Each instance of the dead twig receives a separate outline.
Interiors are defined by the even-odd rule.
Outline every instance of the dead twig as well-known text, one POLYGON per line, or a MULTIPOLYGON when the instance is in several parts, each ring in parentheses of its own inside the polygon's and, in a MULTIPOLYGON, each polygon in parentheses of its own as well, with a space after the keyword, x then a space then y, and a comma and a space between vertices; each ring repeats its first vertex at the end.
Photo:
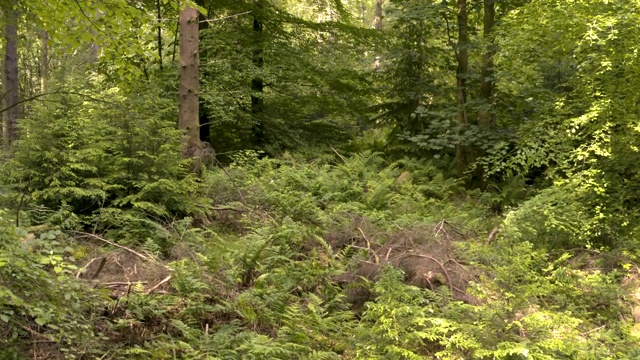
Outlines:
MULTIPOLYGON (((85 265, 85 266, 79 269, 75 276, 76 278, 80 278, 80 277, 88 268, 93 262, 99 259, 104 259, 104 257, 97 257, 92 259, 85 265)), ((99 267, 101 271, 101 267, 99 265, 99 267)), ((91 278, 94 279, 95 277, 91 278)), ((103 264, 102 266, 104 266, 103 264)))
POLYGON ((427 255, 419 254, 405 254, 408 256, 420 257, 432 260, 433 261, 437 264, 438 264, 447 280, 447 285, 451 288, 452 292, 454 290, 453 285, 453 284, 446 269, 442 263, 433 257, 427 255))
POLYGON ((89 233, 81 232, 76 232, 78 231, 74 232, 74 233, 87 237, 99 240, 112 246, 122 249, 131 253, 137 256, 143 260, 146 261, 152 262, 152 259, 151 259, 144 255, 130 248, 117 244, 102 237, 98 235, 89 233))
POLYGON ((207 209, 218 211, 227 211, 238 212, 242 212, 245 210, 241 209, 225 207, 211 207, 207 209))
POLYGON ((499 232, 500 231, 498 227, 495 227, 489 234, 487 238, 486 243, 489 244, 493 242, 493 241, 496 237, 499 232))
POLYGON ((102 257, 102 258, 98 267, 90 279, 93 280, 97 278, 97 277, 103 269, 107 261, 105 257, 102 257))
POLYGON ((113 282, 105 283, 104 286, 107 287, 108 287, 129 286, 135 284, 146 284, 149 282, 145 281, 139 281, 135 282, 113 282))
POLYGON ((347 159, 343 156, 333 147, 330 148, 336 153, 336 154, 343 162, 347 163, 347 159))
POLYGON ((214 160, 217 164, 231 181, 232 185, 238 193, 239 196, 242 202, 247 207, 247 203, 242 193, 235 183, 235 179, 229 174, 222 164, 218 159, 214 157, 214 160))
POLYGON ((448 225, 449 229, 464 238, 468 238, 468 235, 462 232, 455 228, 452 224, 447 221, 443 219, 436 226, 436 235, 438 235, 440 231, 443 231, 445 235, 449 238, 451 238, 450 237, 447 231, 443 226, 448 225))
POLYGON ((151 294, 153 292, 161 286, 170 280, 173 277, 170 275, 168 276, 157 284, 148 290, 146 292, 147 295, 151 294))
POLYGON ((50 336, 43 334, 40 333, 26 326, 22 326, 22 329, 28 332, 32 335, 36 337, 38 337, 45 340, 47 342, 55 342, 50 336))
POLYGON ((366 241, 367 245, 367 249, 374 255, 376 263, 380 263, 380 260, 377 254, 371 247, 371 243, 365 234, 363 230, 359 227, 357 229, 361 234, 364 240, 366 241))
POLYGON ((588 331, 581 334, 581 336, 585 336, 602 329, 606 327, 608 325, 603 325, 588 331))

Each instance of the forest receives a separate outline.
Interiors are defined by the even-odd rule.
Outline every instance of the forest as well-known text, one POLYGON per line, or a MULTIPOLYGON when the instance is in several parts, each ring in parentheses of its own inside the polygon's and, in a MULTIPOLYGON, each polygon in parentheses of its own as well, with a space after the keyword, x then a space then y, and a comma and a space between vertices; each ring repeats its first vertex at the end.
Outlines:
POLYGON ((2 135, 0 147, 0 359, 221 359, 312 359, 575 360, 640 359, 640 167, 640 0, 0 0, 0 48, 2 135))

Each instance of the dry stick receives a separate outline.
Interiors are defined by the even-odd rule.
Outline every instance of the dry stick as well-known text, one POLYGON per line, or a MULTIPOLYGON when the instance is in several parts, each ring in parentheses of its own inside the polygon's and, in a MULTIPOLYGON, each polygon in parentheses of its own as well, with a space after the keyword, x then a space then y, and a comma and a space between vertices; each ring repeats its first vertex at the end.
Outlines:
POLYGON ((448 225, 450 229, 461 236, 462 236, 466 238, 469 236, 465 233, 463 233, 455 228, 452 224, 445 220, 442 220, 444 224, 448 225))
POLYGON ((432 257, 427 255, 417 254, 407 254, 407 256, 412 256, 426 258, 431 260, 438 264, 439 266, 442 270, 444 274, 447 279, 448 284, 451 289, 454 290, 454 288, 448 273, 446 269, 442 263, 436 259, 432 257))
POLYGON ((233 186, 239 194, 240 198, 245 206, 247 205, 247 203, 240 190, 237 186, 234 179, 233 179, 224 167, 217 158, 214 158, 214 159, 219 166, 230 180, 233 186))
POLYGON ((81 235, 99 240, 106 243, 110 245, 127 251, 139 257, 140 258, 145 261, 151 261, 151 259, 150 259, 144 255, 130 248, 120 245, 108 240, 101 237, 95 234, 74 231, 76 232, 73 232, 81 235))
POLYGON ((37 337, 39 337, 45 339, 46 342, 57 342, 53 340, 48 335, 42 334, 26 326, 21 326, 24 330, 37 337))
POLYGON ((97 277, 103 269, 106 262, 107 261, 105 257, 102 257, 101 261, 97 269, 94 273, 90 279, 93 280, 97 278, 97 277))
POLYGON ((149 282, 145 281, 138 281, 136 282, 110 282, 105 284, 105 286, 121 286, 135 284, 146 284, 149 282))
POLYGON ((359 226, 357 229, 362 234, 363 238, 367 243, 367 247, 370 252, 374 255, 376 262, 376 263, 380 263, 380 260, 376 252, 371 249, 371 243, 363 231, 359 226))
POLYGON ((231 208, 225 207, 211 207, 209 208, 210 210, 223 211, 241 212, 245 211, 242 209, 231 208))
POLYGON ((331 148, 343 162, 347 163, 347 162, 346 158, 339 153, 334 147, 331 147, 331 148))
POLYGON ((168 276, 157 284, 148 290, 147 290, 146 294, 148 295, 150 294, 155 290, 161 286, 165 283, 169 281, 172 277, 170 274, 169 276, 168 276))
POLYGON ((385 262, 387 262, 389 259, 390 254, 392 250, 392 246, 391 248, 390 246, 386 254, 385 258, 385 262))
POLYGON ((487 238, 486 243, 489 244, 493 241, 499 232, 499 228, 497 227, 495 227, 489 234, 487 238))
POLYGON ((78 278, 79 278, 83 271, 87 269, 93 262, 101 258, 105 258, 103 257, 97 257, 92 259, 91 259, 85 266, 78 270, 75 277, 78 278))
POLYGON ((459 262, 454 259, 449 258, 448 260, 443 263, 443 265, 449 263, 447 262, 452 262, 457 265, 464 270, 468 272, 470 271, 463 265, 459 262))
POLYGON ((603 326, 598 327, 581 334, 583 336, 585 336, 597 331, 601 329, 606 327, 606 325, 601 325, 603 326))

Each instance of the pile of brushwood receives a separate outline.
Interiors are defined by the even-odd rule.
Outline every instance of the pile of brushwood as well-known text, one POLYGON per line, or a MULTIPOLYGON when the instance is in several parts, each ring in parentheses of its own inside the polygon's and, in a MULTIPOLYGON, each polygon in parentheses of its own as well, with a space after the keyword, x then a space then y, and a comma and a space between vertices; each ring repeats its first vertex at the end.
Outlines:
POLYGON ((248 151, 224 169, 206 170, 196 182, 190 178, 188 191, 177 191, 185 179, 159 180, 155 184, 179 209, 138 196, 122 202, 114 201, 88 214, 68 206, 44 207, 34 199, 21 203, 18 228, 15 208, 0 213, 0 359, 494 359, 640 359, 640 278, 636 250, 585 246, 561 247, 544 246, 554 235, 554 224, 545 220, 531 203, 541 198, 525 198, 499 215, 494 211, 501 195, 466 190, 431 163, 407 159, 389 164, 380 154, 367 152, 349 157, 324 156, 312 160, 288 156, 277 159, 261 159, 248 151))

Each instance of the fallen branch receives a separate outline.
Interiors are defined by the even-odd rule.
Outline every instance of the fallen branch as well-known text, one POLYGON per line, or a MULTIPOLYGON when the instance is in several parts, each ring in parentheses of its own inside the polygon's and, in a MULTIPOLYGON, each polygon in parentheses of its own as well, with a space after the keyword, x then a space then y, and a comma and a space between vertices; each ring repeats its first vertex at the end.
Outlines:
POLYGON ((105 287, 113 287, 124 286, 128 286, 136 284, 146 284, 149 282, 145 281, 138 281, 136 282, 112 282, 104 284, 105 287))
POLYGON ((499 228, 497 227, 495 227, 489 234, 487 238, 486 243, 489 244, 493 242, 493 241, 496 237, 499 232, 499 228))
POLYGON ((211 207, 208 209, 218 211, 229 211, 238 212, 242 212, 245 210, 241 209, 225 207, 211 207))
POLYGON ((231 181, 232 185, 238 193, 239 196, 242 202, 246 207, 247 203, 241 191, 236 184, 235 180, 227 171, 222 164, 218 159, 214 157, 214 160, 222 170, 225 174, 231 181))
POLYGON ((102 257, 101 261, 98 267, 90 279, 93 280, 97 278, 97 277, 103 269, 107 261, 105 257, 102 257))
POLYGON ((173 277, 170 275, 168 276, 157 284, 148 290, 147 290, 146 294, 148 295, 155 291, 157 289, 168 281, 173 277))
POLYGON ((376 263, 380 263, 380 260, 376 252, 371 249, 371 243, 365 234, 363 230, 359 227, 357 229, 361 234, 364 240, 366 241, 367 245, 367 249, 374 255, 376 263))
MULTIPOLYGON (((104 257, 97 257, 92 259, 84 266, 85 267, 80 268, 76 274, 75 278, 80 278, 80 277, 87 269, 93 262, 99 259, 104 259, 104 257)), ((101 269, 104 265, 100 266, 99 267, 100 271, 101 269)), ((94 279, 95 279, 95 277, 91 278, 94 279)))
POLYGON ((130 248, 115 243, 106 239, 105 239, 98 235, 89 233, 75 231, 74 233, 87 237, 99 240, 112 246, 122 249, 131 253, 137 256, 142 259, 142 260, 151 262, 153 260, 146 256, 130 248))
POLYGON ((44 339, 45 342, 55 342, 52 337, 51 337, 48 335, 42 334, 26 326, 22 326, 22 329, 28 332, 32 335, 39 338, 44 339))
POLYGON ((437 264, 438 264, 447 280, 447 284, 451 289, 453 292, 454 288, 453 283, 452 283, 448 273, 446 269, 442 263, 433 257, 427 255, 419 254, 407 254, 407 256, 421 257, 424 258, 429 259, 433 261, 437 264))
POLYGON ((336 154, 343 162, 347 163, 347 159, 342 155, 333 147, 331 147, 331 148, 336 154))
POLYGON ((585 336, 602 329, 606 327, 608 325, 603 325, 588 331, 581 334, 583 336, 585 336))

